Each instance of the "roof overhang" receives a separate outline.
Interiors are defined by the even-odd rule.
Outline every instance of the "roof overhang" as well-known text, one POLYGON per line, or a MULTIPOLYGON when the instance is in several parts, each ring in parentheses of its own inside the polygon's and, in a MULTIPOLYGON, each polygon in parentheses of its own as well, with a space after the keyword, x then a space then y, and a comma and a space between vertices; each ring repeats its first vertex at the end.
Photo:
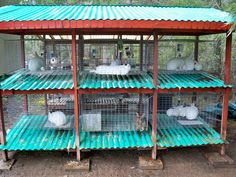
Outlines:
POLYGON ((71 34, 71 30, 76 30, 78 34, 142 34, 152 34, 155 30, 158 34, 167 35, 198 35, 211 34, 224 33, 228 31, 232 26, 232 24, 221 22, 214 22, 192 21, 175 21, 153 20, 45 20, 39 21, 14 21, 0 22, 0 33, 19 34, 31 35, 32 34, 50 34, 67 35, 71 34))

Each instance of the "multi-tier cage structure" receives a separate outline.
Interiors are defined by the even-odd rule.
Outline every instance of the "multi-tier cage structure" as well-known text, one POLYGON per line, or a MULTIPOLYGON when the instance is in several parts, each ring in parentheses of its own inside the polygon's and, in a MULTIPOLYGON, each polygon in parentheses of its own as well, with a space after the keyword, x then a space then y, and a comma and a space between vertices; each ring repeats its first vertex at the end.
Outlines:
MULTIPOLYGON (((1 143, 0 149, 3 153, 3 158, 7 160, 7 151, 14 150, 18 151, 27 150, 60 150, 77 151, 77 160, 81 160, 81 151, 101 149, 152 149, 152 159, 156 159, 158 149, 206 145, 221 145, 221 154, 225 154, 226 133, 229 97, 231 89, 230 79, 232 35, 229 31, 232 26, 233 17, 228 13, 212 8, 195 8, 144 6, 75 5, 71 6, 43 5, 13 5, 0 8, 0 32, 21 35, 21 57, 22 69, 16 71, 7 78, 1 81, 0 89, 1 143), (165 71, 168 58, 161 58, 160 51, 163 36, 171 35, 188 36, 194 36, 191 40, 193 46, 192 51, 194 60, 204 63, 199 54, 200 35, 226 33, 226 39, 224 69, 224 76, 223 80, 203 70, 181 71, 165 71), (35 35, 41 40, 42 46, 36 60, 41 60, 42 64, 39 68, 33 69, 29 66, 31 61, 26 59, 25 48, 26 39, 25 35, 35 35), (103 69, 96 71, 98 66, 108 67, 115 62, 119 62, 125 66, 130 65, 129 73, 118 72, 115 66, 109 74, 103 69), (139 52, 139 56, 133 56, 130 50, 131 45, 137 46, 135 53, 139 52), (214 108, 217 103, 223 103, 220 111, 214 108), (15 109, 11 105, 18 107, 20 111, 13 113, 15 109), (98 40, 95 36, 101 36, 98 40)), ((178 56, 182 47, 178 44, 177 51, 178 56)))

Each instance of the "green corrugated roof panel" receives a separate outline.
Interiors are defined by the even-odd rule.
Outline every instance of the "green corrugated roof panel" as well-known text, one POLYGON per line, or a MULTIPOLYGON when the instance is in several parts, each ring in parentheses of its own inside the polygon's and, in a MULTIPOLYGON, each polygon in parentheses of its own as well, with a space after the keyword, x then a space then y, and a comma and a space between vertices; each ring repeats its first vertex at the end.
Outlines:
POLYGON ((0 21, 18 21, 51 20, 161 20, 184 21, 198 21, 221 22, 232 22, 233 20, 229 13, 213 8, 201 8, 179 7, 171 7, 149 6, 138 5, 134 6, 128 5, 34 5, 36 6, 28 5, 12 5, 8 6, 0 7, 0 21))
MULTIPOLYGON (((16 124, 10 131, 7 135, 6 138, 6 145, 0 145, 0 149, 3 150, 58 150, 75 149, 76 145, 75 144, 75 133, 74 129, 70 130, 66 130, 62 131, 44 127, 45 123, 47 120, 47 116, 33 115, 30 115, 26 116, 22 116, 16 124)), ((71 116, 67 118, 73 119, 73 117, 71 116)))
POLYGON ((152 89, 154 88, 153 81, 152 77, 149 74, 145 73, 141 74, 125 75, 97 75, 94 73, 80 73, 79 77, 80 81, 79 86, 80 89, 97 89, 101 88, 105 89, 116 88, 145 88, 152 89))
POLYGON ((209 127, 200 117, 199 120, 203 123, 202 125, 190 126, 183 126, 178 123, 175 118, 174 118, 174 122, 169 119, 173 119, 163 114, 158 114, 158 123, 159 127, 157 131, 157 146, 164 148, 177 147, 198 146, 202 145, 215 144, 222 144, 225 142, 220 138, 220 134, 216 132, 213 128, 209 127), (164 125, 165 127, 162 126, 164 125))
POLYGON ((224 81, 221 80, 205 72, 198 72, 180 73, 172 72, 167 73, 165 72, 161 72, 159 73, 158 82, 158 87, 161 89, 181 88, 230 88, 233 86, 224 84, 224 81))
POLYGON ((65 70, 57 71, 45 71, 34 73, 30 72, 25 69, 23 69, 18 71, 14 74, 2 82, 1 81, 0 88, 3 90, 28 90, 57 89, 72 89, 73 87, 73 83, 71 71, 63 71, 65 70))
POLYGON ((84 150, 87 149, 116 149, 135 148, 150 148, 153 146, 150 134, 151 134, 150 131, 136 132, 138 131, 116 131, 114 132, 81 132, 80 135, 80 149, 84 150))

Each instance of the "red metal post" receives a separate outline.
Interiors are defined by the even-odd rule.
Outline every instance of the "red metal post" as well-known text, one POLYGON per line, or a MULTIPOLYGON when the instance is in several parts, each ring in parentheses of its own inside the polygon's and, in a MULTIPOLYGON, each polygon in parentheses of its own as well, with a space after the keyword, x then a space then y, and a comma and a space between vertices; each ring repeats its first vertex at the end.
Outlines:
MULTIPOLYGON (((3 111, 2 96, 0 92, 0 141, 2 145, 6 144, 6 134, 4 122, 4 115, 3 111)), ((2 157, 4 161, 7 161, 8 159, 8 154, 6 150, 3 150, 2 153, 2 157)))
POLYGON ((153 145, 152 154, 152 158, 155 159, 157 158, 157 146, 156 142, 157 138, 157 103, 158 99, 157 88, 158 82, 157 84, 158 70, 158 36, 155 32, 154 34, 154 38, 153 51, 153 80, 155 88, 156 88, 153 95, 152 119, 152 139, 153 145))
POLYGON ((76 137, 76 144, 77 160, 81 161, 80 147, 79 124, 79 100, 78 95, 77 78, 77 66, 76 49, 76 32, 74 29, 72 32, 72 58, 73 70, 73 74, 74 92, 74 117, 75 121, 76 137))
MULTIPOLYGON (((231 64, 232 46, 232 33, 228 35, 227 34, 226 42, 225 61, 224 76, 224 80, 225 84, 230 84, 230 78, 231 64)), ((222 140, 226 140, 227 121, 228 117, 228 106, 230 90, 228 89, 224 92, 223 103, 222 113, 221 128, 221 138, 222 140)), ((222 145, 220 152, 221 155, 224 155, 225 153, 225 145, 222 145)))
MULTIPOLYGON (((25 46, 24 35, 22 35, 20 36, 20 40, 21 46, 20 44, 21 52, 21 67, 24 68, 25 68, 25 46)), ((28 96, 26 95, 24 95, 24 114, 28 114, 28 96)))

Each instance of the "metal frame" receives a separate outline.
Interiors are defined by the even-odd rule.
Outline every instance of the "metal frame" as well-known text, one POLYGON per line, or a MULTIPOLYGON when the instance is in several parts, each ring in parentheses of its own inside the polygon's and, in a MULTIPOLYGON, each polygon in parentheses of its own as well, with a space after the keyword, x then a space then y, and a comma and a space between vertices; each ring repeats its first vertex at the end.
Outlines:
MULTIPOLYGON (((6 91, 0 91, 0 120, 1 142, 4 145, 6 136, 5 132, 3 112, 2 101, 2 95, 25 94, 25 111, 27 111, 27 94, 49 94, 53 93, 72 94, 74 95, 74 113, 75 119, 77 160, 81 160, 79 126, 79 105, 78 94, 94 94, 103 92, 126 93, 144 93, 153 94, 153 113, 157 111, 157 100, 158 93, 183 92, 224 92, 221 132, 221 136, 222 140, 226 140, 226 134, 229 96, 231 89, 229 88, 198 88, 190 89, 192 88, 172 89, 159 89, 157 80, 158 74, 158 35, 193 35, 197 36, 195 44, 195 60, 198 60, 198 36, 208 34, 224 33, 228 32, 232 25, 233 24, 227 24, 220 22, 201 22, 167 21, 123 20, 63 20, 48 21, 42 20, 44 21, 18 21, 0 22, 0 33, 21 34, 21 57, 22 65, 23 67, 25 62, 24 45, 24 34, 30 35, 31 34, 47 34, 51 35, 56 34, 63 34, 72 35, 72 53, 73 75, 74 88, 70 89, 58 90, 54 89, 50 90, 36 90, 22 91, 18 90, 6 91), (153 81, 156 89, 79 89, 77 78, 76 39, 76 34, 82 35, 85 34, 121 34, 154 35, 153 60, 153 81), (157 30, 153 32, 154 28, 157 30)), ((225 84, 230 84, 231 51, 232 45, 232 34, 228 34, 226 41, 225 72, 224 78, 225 84)), ((158 148, 156 144, 157 132, 157 114, 153 114, 152 121, 152 139, 153 145, 152 154, 152 158, 156 160, 157 154, 157 150, 158 148)), ((222 146, 221 151, 221 155, 225 154, 225 146, 222 146)), ((7 160, 7 154, 4 150, 3 156, 4 160, 7 160)), ((141 39, 140 46, 143 46, 143 41, 141 39)), ((143 50, 140 50, 140 55, 143 55, 143 50)), ((111 40, 112 42, 117 40, 111 40)))

